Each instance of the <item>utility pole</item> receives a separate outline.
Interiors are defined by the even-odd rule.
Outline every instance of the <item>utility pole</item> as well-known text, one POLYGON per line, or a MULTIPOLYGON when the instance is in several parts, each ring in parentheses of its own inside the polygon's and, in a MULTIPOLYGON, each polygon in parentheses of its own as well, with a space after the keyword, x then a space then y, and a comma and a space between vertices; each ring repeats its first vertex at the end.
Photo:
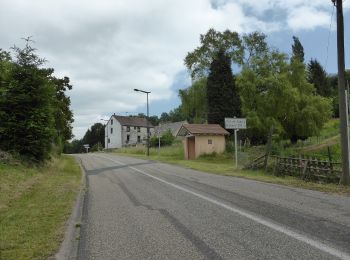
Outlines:
POLYGON ((342 174, 340 179, 340 183, 344 185, 349 185, 350 183, 349 170, 350 172, 349 157, 349 133, 348 128, 349 124, 348 119, 348 103, 346 90, 345 85, 345 69, 344 46, 344 32, 343 9, 343 0, 331 0, 336 7, 337 11, 337 39, 338 61, 338 80, 339 102, 340 131, 341 135, 341 144, 342 166, 342 174))
POLYGON ((150 137, 150 133, 149 120, 149 101, 148 96, 151 92, 150 91, 146 91, 138 89, 134 89, 134 91, 139 92, 145 93, 147 96, 147 123, 146 121, 147 127, 147 156, 149 156, 150 137))

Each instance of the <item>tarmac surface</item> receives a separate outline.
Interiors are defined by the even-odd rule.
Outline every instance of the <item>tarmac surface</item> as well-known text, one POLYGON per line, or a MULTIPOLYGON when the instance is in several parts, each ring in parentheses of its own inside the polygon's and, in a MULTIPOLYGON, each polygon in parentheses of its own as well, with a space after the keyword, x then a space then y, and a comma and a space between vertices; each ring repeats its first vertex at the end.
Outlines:
POLYGON ((86 154, 78 155, 86 172, 88 189, 83 206, 83 214, 77 259, 255 259, 350 259, 350 198, 313 191, 276 185, 238 178, 210 174, 162 163, 109 154, 86 154))

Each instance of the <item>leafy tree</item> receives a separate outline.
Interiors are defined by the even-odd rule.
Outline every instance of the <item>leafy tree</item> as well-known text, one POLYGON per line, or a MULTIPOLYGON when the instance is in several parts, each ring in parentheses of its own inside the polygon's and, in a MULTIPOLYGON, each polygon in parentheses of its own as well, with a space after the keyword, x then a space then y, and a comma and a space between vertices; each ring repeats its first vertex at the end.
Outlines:
POLYGON ((181 108, 180 106, 174 109, 169 112, 169 122, 177 122, 186 120, 186 118, 184 114, 182 113, 181 108))
POLYGON ((224 118, 227 117, 234 117, 232 116, 241 117, 241 103, 239 95, 235 85, 235 79, 232 73, 231 68, 231 64, 229 56, 225 54, 224 50, 219 50, 216 57, 211 64, 210 69, 209 75, 207 81, 207 93, 208 115, 208 123, 213 124, 211 123, 219 124, 224 127, 224 118))
POLYGON ((0 148, 4 150, 16 152, 32 161, 39 162, 49 158, 49 154, 55 132, 54 125, 53 106, 55 94, 55 89, 53 84, 47 80, 53 73, 52 69, 39 68, 45 61, 37 56, 34 49, 29 44, 29 39, 23 49, 21 49, 15 46, 13 49, 16 55, 16 60, 14 61, 8 74, 7 82, 2 85, 2 96, 0 100, 0 120, 1 124, 0 133, 0 148))
POLYGON ((78 153, 83 153, 85 150, 83 146, 83 140, 81 139, 79 140, 74 140, 71 142, 65 142, 63 152, 67 154, 78 153))
POLYGON ((66 96, 65 92, 72 89, 72 85, 70 85, 70 79, 67 77, 61 78, 51 77, 51 81, 55 86, 56 90, 55 109, 55 127, 58 132, 58 134, 64 141, 73 138, 72 129, 72 123, 74 122, 72 110, 71 112, 70 108, 70 103, 71 105, 70 97, 66 96))
POLYGON ((170 120, 169 114, 165 112, 163 112, 160 117, 160 122, 164 123, 165 122, 169 122, 170 120))
POLYGON ((204 123, 207 119, 207 104, 206 89, 207 81, 205 77, 201 79, 196 81, 189 87, 187 89, 179 90, 179 96, 181 100, 181 106, 180 106, 182 114, 186 117, 187 121, 191 123, 204 123))
POLYGON ((201 45, 192 52, 189 52, 186 56, 184 61, 186 66, 191 73, 192 79, 197 79, 207 75, 209 71, 209 68, 219 50, 221 50, 228 56, 230 61, 238 64, 242 64, 243 60, 243 49, 242 42, 238 34, 238 33, 227 30, 223 32, 219 32, 213 29, 209 29, 209 31, 205 34, 200 35, 200 41, 201 45))
POLYGON ((158 125, 160 120, 159 120, 158 116, 154 115, 149 117, 149 121, 153 126, 157 126, 158 125))
MULTIPOLYGON (((164 132, 160 138, 160 145, 163 146, 167 146, 172 145, 175 139, 175 138, 169 129, 165 133, 164 132)), ((159 138, 156 136, 152 136, 150 140, 150 146, 153 147, 158 147, 159 143, 159 138)))
POLYGON ((92 125, 90 129, 88 129, 84 136, 82 140, 83 144, 89 144, 90 147, 92 147, 97 144, 99 143, 104 144, 105 134, 105 128, 103 124, 99 123, 94 123, 96 124, 92 125))
POLYGON ((296 60, 295 59, 302 63, 304 62, 304 49, 298 37, 294 36, 293 35, 293 39, 292 52, 293 52, 292 56, 292 60, 296 60))
POLYGON ((244 62, 243 64, 246 66, 253 65, 255 60, 259 58, 263 55, 268 51, 268 46, 266 42, 266 35, 260 32, 252 32, 252 33, 244 35, 243 36, 243 46, 245 54, 244 57, 245 57, 244 62))
POLYGON ((318 94, 325 97, 329 97, 332 93, 332 90, 329 83, 326 72, 320 63, 315 59, 311 59, 307 66, 308 72, 307 76, 308 82, 314 85, 317 93, 318 94))
POLYGON ((316 95, 313 85, 307 82, 304 65, 299 60, 293 60, 288 64, 286 55, 275 50, 267 50, 266 52, 253 60, 252 64, 247 64, 243 69, 237 80, 241 93, 243 113, 248 118, 248 133, 254 141, 262 140, 266 137, 271 125, 274 125, 277 133, 283 138, 289 138, 292 142, 296 142, 300 138, 305 138, 312 135, 317 135, 324 124, 330 116, 330 103, 328 99, 316 95))

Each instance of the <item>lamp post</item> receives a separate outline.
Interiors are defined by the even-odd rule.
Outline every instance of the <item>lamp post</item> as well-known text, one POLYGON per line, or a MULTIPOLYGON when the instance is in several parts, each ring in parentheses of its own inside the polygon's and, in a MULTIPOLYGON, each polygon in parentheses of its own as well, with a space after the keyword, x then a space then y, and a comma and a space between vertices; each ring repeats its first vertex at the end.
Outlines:
POLYGON ((147 96, 147 156, 149 156, 149 140, 150 136, 149 129, 149 122, 148 124, 149 118, 149 109, 148 98, 148 94, 152 93, 151 92, 137 89, 134 89, 134 91, 139 92, 145 93, 147 96))
POLYGON ((106 132, 107 134, 106 139, 107 137, 106 144, 106 150, 108 153, 108 124, 109 120, 103 119, 99 119, 106 122, 107 122, 106 127, 106 132))

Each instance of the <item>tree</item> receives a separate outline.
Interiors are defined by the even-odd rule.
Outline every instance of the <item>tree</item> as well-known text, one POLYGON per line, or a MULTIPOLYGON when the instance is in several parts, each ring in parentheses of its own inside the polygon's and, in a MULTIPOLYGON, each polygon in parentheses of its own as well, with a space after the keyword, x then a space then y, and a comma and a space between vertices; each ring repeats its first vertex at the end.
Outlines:
POLYGON ((208 74, 209 68, 219 50, 221 50, 229 57, 230 61, 238 64, 242 64, 243 60, 243 52, 244 54, 242 43, 238 33, 227 30, 223 32, 219 32, 213 29, 209 29, 209 31, 205 34, 200 34, 200 41, 201 45, 193 51, 188 53, 185 58, 184 62, 191 74, 192 79, 199 79, 208 74))
POLYGON ((28 38, 25 47, 21 49, 15 46, 13 49, 16 55, 16 59, 8 72, 6 83, 2 85, 2 96, 0 100, 0 120, 1 124, 0 133, 0 148, 4 150, 16 152, 31 161, 40 162, 49 158, 49 154, 55 133, 53 112, 54 108, 53 106, 55 94, 55 90, 54 86, 48 79, 53 73, 52 69, 39 68, 44 64, 45 60, 38 57, 35 52, 35 49, 29 45, 29 40, 28 38))
POLYGON ((99 123, 96 123, 90 127, 86 132, 82 140, 83 142, 83 144, 89 144, 90 147, 92 147, 97 144, 99 143, 104 144, 105 134, 105 128, 103 124, 99 123))
POLYGON ((163 112, 160 117, 160 122, 164 123, 165 122, 169 122, 170 120, 169 114, 165 112, 163 112))
POLYGON ((154 115, 149 117, 149 121, 153 126, 157 126, 158 125, 160 120, 159 120, 158 116, 154 115))
POLYGON ((235 85, 235 79, 232 73, 231 68, 231 61, 229 57, 223 50, 219 50, 216 57, 211 64, 210 69, 209 75, 207 81, 207 94, 208 116, 208 124, 219 124, 224 127, 224 118, 227 117, 234 117, 232 116, 241 117, 241 103, 239 95, 235 85))
POLYGON ((177 122, 186 120, 186 118, 183 114, 181 110, 181 107, 180 106, 174 109, 169 112, 169 122, 177 122))
POLYGON ((187 121, 191 123, 204 123, 207 119, 207 100, 206 93, 207 81, 205 77, 196 81, 189 87, 185 89, 179 91, 179 96, 181 100, 181 106, 180 106, 182 114, 186 117, 187 121))
POLYGON ((295 59, 302 63, 304 63, 304 49, 298 37, 294 36, 293 37, 293 41, 292 50, 293 54, 292 55, 292 60, 296 60, 295 59))
POLYGON ((288 64, 286 55, 275 50, 267 50, 264 54, 253 60, 252 64, 247 64, 243 69, 237 80, 238 85, 241 93, 243 113, 247 118, 249 127, 248 133, 253 140, 265 140, 270 127, 274 124, 274 127, 281 138, 287 138, 294 142, 301 138, 303 139, 309 136, 317 135, 324 124, 330 116, 330 101, 320 96, 316 95, 313 85, 306 81, 305 67, 299 60, 293 60, 288 64))
POLYGON ((314 85, 317 93, 318 94, 322 96, 327 97, 331 96, 332 92, 332 90, 329 83, 326 72, 320 63, 315 59, 311 59, 307 66, 307 78, 308 82, 314 85))
POLYGON ((54 101, 54 117, 56 133, 56 143, 63 143, 68 140, 70 140, 73 136, 72 132, 73 114, 70 108, 71 100, 70 102, 70 97, 66 96, 65 92, 72 89, 72 85, 70 85, 70 81, 68 77, 61 78, 51 77, 50 82, 54 83, 56 93, 56 97, 54 101))
MULTIPOLYGON (((162 134, 160 138, 160 145, 163 146, 167 146, 172 145, 175 139, 175 138, 170 130, 168 130, 162 134)), ((159 143, 159 138, 156 136, 152 136, 150 140, 150 146, 153 147, 158 147, 159 143)))

